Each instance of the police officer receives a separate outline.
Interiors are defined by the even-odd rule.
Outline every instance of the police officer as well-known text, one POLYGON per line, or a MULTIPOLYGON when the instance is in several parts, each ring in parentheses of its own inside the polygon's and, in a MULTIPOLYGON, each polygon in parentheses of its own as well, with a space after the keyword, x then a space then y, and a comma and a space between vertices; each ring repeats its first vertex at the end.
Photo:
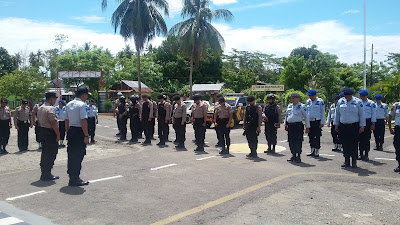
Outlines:
POLYGON ((175 103, 173 112, 172 121, 174 128, 176 132, 176 144, 177 144, 176 148, 179 149, 184 149, 185 147, 184 142, 185 144, 186 124, 186 116, 187 108, 186 104, 182 102, 180 96, 176 95, 172 98, 175 103))
POLYGON ((336 96, 334 99, 334 102, 330 107, 328 114, 327 121, 326 123, 328 127, 331 127, 331 135, 333 139, 333 142, 335 146, 332 150, 333 151, 341 151, 341 147, 342 149, 340 142, 338 132, 336 132, 334 124, 333 124, 335 119, 337 106, 338 102, 341 97, 340 96, 336 96))
POLYGON ((172 108, 171 104, 165 101, 166 96, 162 94, 161 94, 157 96, 157 98, 159 102, 157 108, 157 113, 158 129, 158 133, 160 141, 157 145, 161 146, 165 144, 168 138, 168 132, 169 124, 171 120, 171 114, 172 108))
POLYGON ((381 94, 377 94, 374 96, 376 103, 376 121, 374 133, 375 140, 376 146, 373 150, 383 151, 384 138, 385 134, 385 126, 386 122, 385 119, 387 119, 388 115, 388 108, 387 104, 381 102, 383 98, 381 94))
POLYGON ((396 159, 398 163, 398 167, 394 169, 394 172, 400 172, 400 102, 397 102, 392 105, 389 116, 388 117, 388 121, 389 129, 391 134, 394 135, 393 144, 395 148, 396 158, 396 159), (394 116, 395 118, 395 126, 394 130, 393 130, 391 121, 394 116))
POLYGON ((94 99, 90 99, 89 101, 89 105, 87 108, 88 120, 87 118, 88 126, 88 132, 91 138, 89 142, 94 144, 95 142, 94 135, 95 137, 96 124, 98 124, 98 114, 97 107, 93 104, 95 103, 94 99))
POLYGON ((119 99, 120 104, 118 106, 117 111, 119 116, 120 132, 120 136, 119 140, 122 141, 123 141, 127 140, 126 135, 127 137, 127 123, 129 115, 129 114, 125 96, 121 96, 119 99))
POLYGON ((369 94, 367 90, 360 90, 359 92, 364 108, 364 112, 366 121, 366 125, 363 133, 360 134, 359 145, 359 152, 360 154, 358 160, 368 161, 369 159, 368 155, 370 150, 370 146, 371 134, 374 129, 375 129, 376 117, 376 104, 371 100, 367 98, 369 94))
POLYGON ((319 151, 321 147, 320 140, 322 133, 322 128, 325 123, 325 106, 324 101, 316 96, 317 94, 316 90, 311 89, 306 93, 309 95, 309 99, 307 100, 306 105, 308 117, 310 121, 310 132, 308 133, 310 146, 312 152, 306 156, 312 156, 319 157, 319 151))
POLYGON ((42 149, 42 145, 40 139, 40 126, 38 122, 37 115, 38 110, 41 105, 46 101, 46 98, 43 98, 41 102, 42 103, 35 104, 35 105, 32 111, 32 120, 34 123, 35 129, 36 141, 37 141, 39 146, 39 150, 42 149))
MULTIPOLYGON (((213 117, 215 121, 216 114, 216 111, 219 110, 220 107, 219 100, 222 96, 223 97, 221 94, 217 94, 219 95, 216 95, 216 100, 217 100, 214 105, 214 112, 213 117)), ((217 147, 223 147, 222 143, 220 143, 220 140, 222 140, 220 136, 221 131, 220 133, 217 128, 218 127, 215 127, 217 138, 218 141, 216 145, 214 146, 217 147)), ((213 95, 213 98, 215 98, 215 95, 213 95)))
POLYGON ((52 175, 51 171, 54 165, 54 162, 57 156, 58 152, 58 143, 60 136, 57 119, 56 118, 56 113, 54 105, 57 100, 57 94, 54 92, 49 92, 45 94, 46 98, 45 103, 40 106, 37 113, 38 121, 40 125, 40 139, 42 143, 41 162, 40 161, 41 172, 41 176, 39 180, 46 181, 58 179, 60 177, 52 175))
POLYGON ((219 134, 217 137, 219 138, 218 142, 222 147, 220 154, 229 154, 230 144, 231 143, 230 136, 230 132, 231 124, 233 120, 233 114, 232 107, 228 104, 225 102, 225 98, 221 97, 218 100, 219 104, 218 108, 214 111, 215 115, 214 117, 214 121, 213 121, 217 131, 219 134))
POLYGON ((116 136, 120 136, 121 134, 121 130, 120 119, 118 111, 118 108, 120 104, 120 103, 119 99, 124 95, 120 92, 118 92, 117 95, 117 99, 115 100, 114 111, 114 115, 117 119, 118 134, 117 132, 116 136))
POLYGON ((255 104, 255 100, 254 96, 248 96, 246 100, 247 100, 248 104, 246 107, 246 110, 244 119, 243 128, 245 131, 246 138, 251 152, 250 154, 246 155, 248 157, 257 158, 258 138, 259 133, 261 132, 262 114, 262 110, 261 106, 255 104))
POLYGON ((270 152, 275 153, 276 146, 277 142, 277 129, 280 128, 280 125, 282 121, 281 112, 282 114, 280 107, 276 104, 275 100, 276 98, 274 94, 269 94, 268 93, 267 98, 268 103, 265 105, 264 110, 263 117, 265 120, 265 135, 267 140, 268 146, 268 150, 263 152, 265 153, 269 153, 270 152))
POLYGON ((9 107, 7 106, 9 101, 5 98, 1 98, 0 103, 1 101, 0 114, 0 153, 3 154, 8 154, 8 151, 5 149, 8 144, 9 139, 10 135, 10 129, 12 128, 11 115, 11 111, 9 107))
POLYGON ((66 127, 68 143, 67 149, 68 155, 68 166, 69 182, 69 186, 82 186, 90 184, 88 181, 84 181, 80 178, 80 174, 82 166, 82 162, 86 153, 86 147, 89 142, 88 126, 87 121, 87 106, 85 102, 87 99, 89 94, 88 89, 84 86, 80 86, 77 90, 75 99, 67 104, 66 109, 66 127))
POLYGON ((129 107, 130 127, 132 137, 130 141, 133 143, 139 142, 138 141, 138 139, 140 127, 140 115, 141 105, 139 101, 138 103, 138 96, 131 96, 130 99, 131 103, 129 107))
POLYGON ((60 136, 59 147, 61 148, 65 147, 64 142, 63 144, 65 137, 65 131, 66 133, 65 127, 66 109, 65 105, 66 105, 64 100, 60 100, 59 103, 60 104, 56 107, 55 107, 57 119, 58 119, 58 123, 60 136))
POLYGON ((288 105, 285 117, 284 126, 285 124, 285 130, 288 131, 288 139, 289 145, 292 155, 292 157, 286 161, 300 163, 301 161, 302 146, 304 130, 303 119, 305 120, 306 126, 306 133, 309 133, 310 124, 309 115, 307 112, 307 109, 305 105, 299 102, 300 100, 300 95, 297 93, 291 93, 291 103, 288 105))
POLYGON ((340 99, 337 106, 335 119, 334 123, 336 132, 339 132, 339 139, 342 144, 345 161, 342 167, 350 167, 350 158, 352 158, 352 167, 357 169, 357 147, 360 133, 363 133, 365 128, 366 122, 363 103, 360 99, 353 97, 353 90, 346 88, 343 90, 345 97, 340 99))
POLYGON ((193 103, 192 117, 192 122, 194 127, 195 135, 195 142, 197 146, 198 147, 194 150, 200 152, 204 152, 204 144, 206 129, 206 125, 207 113, 208 109, 207 104, 200 100, 203 98, 199 95, 197 94, 193 96, 194 104, 193 103))
POLYGON ((154 106, 152 102, 149 100, 149 96, 147 94, 143 94, 142 97, 143 101, 141 109, 141 114, 140 112, 142 125, 144 131, 145 137, 145 141, 142 143, 145 145, 151 144, 152 136, 152 122, 154 115, 153 106, 154 106))
POLYGON ((31 122, 30 108, 26 105, 28 105, 28 101, 26 100, 22 100, 21 102, 21 106, 20 106, 15 109, 14 116, 14 120, 15 128, 17 129, 18 133, 18 147, 20 152, 27 151, 28 149, 28 138, 29 128, 33 126, 31 122))
POLYGON ((151 122, 151 140, 157 140, 154 138, 155 130, 155 121, 157 117, 157 110, 158 110, 157 106, 157 102, 153 101, 151 97, 149 95, 149 99, 153 105, 153 116, 151 122))

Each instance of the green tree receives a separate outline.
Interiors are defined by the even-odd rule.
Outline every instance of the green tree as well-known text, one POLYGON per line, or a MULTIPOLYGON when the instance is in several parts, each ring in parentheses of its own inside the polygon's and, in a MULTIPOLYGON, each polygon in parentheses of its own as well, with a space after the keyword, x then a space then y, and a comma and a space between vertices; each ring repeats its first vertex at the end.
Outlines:
MULTIPOLYGON (((135 44, 137 55, 137 70, 139 89, 139 96, 141 96, 141 84, 140 55, 144 48, 146 43, 152 40, 156 35, 165 34, 167 33, 167 27, 165 22, 158 9, 163 10, 165 15, 169 15, 168 6, 168 2, 165 0, 121 0, 121 4, 117 8, 110 19, 116 33, 119 28, 120 35, 126 40, 133 38, 135 44)), ((104 10, 107 6, 107 0, 103 0, 102 6, 104 10)))
POLYGON ((317 48, 319 48, 315 45, 312 45, 311 48, 301 47, 299 47, 295 49, 293 49, 290 55, 290 56, 294 57, 299 56, 303 56, 305 60, 312 59, 316 57, 320 52, 317 48))
POLYGON ((229 69, 224 68, 223 71, 223 78, 225 82, 225 87, 231 89, 235 92, 239 92, 241 91, 249 88, 257 82, 255 73, 250 70, 246 69, 243 69, 237 72, 229 69))
POLYGON ((11 72, 16 69, 17 69, 17 66, 11 55, 9 55, 7 50, 5 48, 1 47, 0 48, 0 76, 3 76, 11 72))
POLYGON ((351 67, 346 67, 339 72, 339 78, 341 82, 340 82, 342 87, 347 87, 352 89, 356 91, 360 89, 363 85, 363 80, 362 80, 358 77, 356 75, 354 71, 351 67))
POLYGON ((303 56, 300 56, 284 58, 282 64, 284 68, 281 74, 281 80, 285 86, 285 89, 291 89, 298 90, 305 93, 308 88, 308 85, 311 78, 309 73, 306 67, 306 62, 303 56))
POLYGON ((212 11, 209 7, 209 0, 183 0, 182 18, 190 17, 188 19, 178 23, 171 28, 169 32, 171 34, 177 34, 181 39, 181 49, 186 56, 190 57, 190 73, 189 77, 190 93, 192 93, 193 73, 193 63, 195 63, 197 69, 199 66, 200 58, 205 57, 208 53, 209 48, 216 55, 222 54, 222 47, 224 44, 224 39, 215 27, 211 23, 213 19, 222 19, 229 21, 233 19, 233 15, 229 10, 221 9, 212 11))

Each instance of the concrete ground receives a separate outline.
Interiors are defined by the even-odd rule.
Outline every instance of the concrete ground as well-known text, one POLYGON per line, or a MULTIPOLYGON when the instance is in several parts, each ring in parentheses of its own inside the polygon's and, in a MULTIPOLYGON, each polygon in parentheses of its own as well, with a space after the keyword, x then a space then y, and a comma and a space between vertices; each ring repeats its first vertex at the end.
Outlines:
MULTIPOLYGON (((0 224, 86 224, 221 224, 400 224, 400 213, 397 209, 400 202, 400 174, 392 172, 397 165, 392 142, 392 138, 388 132, 383 152, 371 150, 369 162, 359 162, 359 169, 340 169, 343 159, 342 153, 332 152, 332 140, 328 128, 323 129, 321 156, 317 158, 310 158, 304 155, 309 152, 308 137, 304 138, 302 163, 289 163, 285 161, 291 156, 287 141, 287 135, 283 128, 278 131, 278 151, 275 155, 262 153, 266 148, 265 134, 259 135, 259 158, 254 160, 245 158, 245 154, 249 151, 240 126, 231 131, 232 145, 232 155, 220 156, 214 146, 217 142, 214 129, 208 129, 206 136, 207 147, 205 154, 197 154, 193 151, 195 147, 192 142, 194 135, 192 127, 187 125, 187 151, 177 151, 171 142, 167 147, 159 148, 154 140, 151 146, 117 141, 115 118, 102 116, 97 127, 96 136, 97 143, 89 146, 83 165, 81 178, 92 181, 88 187, 68 187, 68 177, 66 173, 66 148, 60 149, 52 174, 62 177, 54 182, 39 182, 40 172, 39 166, 40 154, 34 141, 34 131, 30 130, 30 151, 18 154, 16 144, 16 130, 13 129, 8 149, 11 154, 0 156, 0 224)), ((174 140, 174 133, 171 126, 170 140, 174 140)))

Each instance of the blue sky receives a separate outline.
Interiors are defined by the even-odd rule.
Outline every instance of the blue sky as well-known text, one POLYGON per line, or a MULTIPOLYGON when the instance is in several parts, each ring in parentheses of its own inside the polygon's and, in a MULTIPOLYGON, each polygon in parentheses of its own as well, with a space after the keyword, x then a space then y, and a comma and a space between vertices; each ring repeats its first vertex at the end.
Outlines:
MULTIPOLYGON (((344 61, 359 61, 359 51, 363 47, 359 36, 363 34, 363 0, 221 0, 213 0, 211 4, 212 9, 222 8, 229 9, 234 13, 235 19, 229 23, 216 20, 216 26, 225 37, 227 48, 237 48, 241 50, 259 51, 284 56, 296 45, 309 46, 315 41, 322 51, 327 51, 337 54, 344 61), (246 34, 261 36, 253 41, 258 43, 242 43, 246 34), (340 48, 350 48, 354 46, 354 51, 343 52, 340 48), (352 54, 357 55, 356 59, 351 59, 352 54), (307 41, 311 37, 317 37, 313 40, 307 41), (338 39, 337 44, 334 39, 338 39)), ((10 30, 0 29, 0 45, 9 48, 11 52, 21 51, 21 45, 30 50, 37 46, 41 48, 53 48, 51 41, 56 33, 65 32, 70 38, 70 45, 90 41, 95 44, 105 43, 105 47, 115 51, 125 43, 120 43, 114 47, 109 43, 102 42, 101 38, 112 39, 114 31, 110 23, 111 14, 119 4, 115 1, 110 1, 107 9, 103 12, 101 8, 101 0, 71 0, 67 1, 53 0, 42 0, 38 1, 26 0, 0 0, 0 25, 4 28, 14 29, 11 36, 10 30), (10 39, 24 34, 24 38, 17 37, 13 42, 10 39), (41 39, 43 43, 37 44, 41 39)), ((381 50, 382 60, 385 52, 396 50, 400 52, 398 45, 400 33, 400 15, 396 10, 400 9, 400 1, 396 0, 375 1, 367 0, 367 32, 369 36, 368 46, 372 43, 377 44, 376 48, 381 50)), ((170 17, 165 19, 169 28, 182 19, 180 15, 181 0, 168 0, 170 4, 170 17)), ((161 43, 162 39, 155 40, 155 45, 161 43)))

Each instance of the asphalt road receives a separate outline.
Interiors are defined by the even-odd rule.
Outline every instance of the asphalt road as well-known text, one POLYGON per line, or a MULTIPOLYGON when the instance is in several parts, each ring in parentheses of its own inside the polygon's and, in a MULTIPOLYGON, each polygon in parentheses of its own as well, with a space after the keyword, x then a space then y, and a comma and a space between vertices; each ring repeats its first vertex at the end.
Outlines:
MULTIPOLYGON (((400 202, 400 175, 392 170, 397 166, 392 139, 388 131, 383 153, 371 150, 369 162, 359 162, 359 169, 340 169, 344 157, 340 153, 332 152, 332 142, 328 127, 323 130, 321 157, 312 159, 304 155, 309 152, 308 137, 304 138, 302 163, 289 163, 285 161, 291 156, 288 145, 286 133, 282 127, 278 133, 279 148, 276 154, 261 153, 267 148, 264 134, 259 137, 259 158, 255 160, 248 159, 244 156, 249 151, 240 127, 231 131, 232 145, 232 155, 220 156, 214 146, 217 142, 214 129, 207 130, 206 139, 208 146, 205 154, 197 154, 193 151, 195 147, 191 140, 195 138, 191 125, 187 126, 187 151, 177 151, 171 142, 166 148, 159 148, 154 140, 152 146, 132 145, 127 142, 119 142, 115 136, 117 132, 113 117, 101 117, 97 129, 97 144, 88 146, 88 154, 83 162, 82 178, 92 181, 88 187, 68 187, 68 177, 66 173, 66 157, 65 148, 60 150, 53 173, 62 177, 54 182, 44 182, 38 181, 40 174, 39 163, 40 151, 33 150, 23 154, 17 154, 15 132, 10 141, 9 151, 16 154, 0 156, 0 212, 0 224, 108 224, 299 224, 400 224, 398 206, 400 202), (17 223, 12 223, 8 221, 24 221, 17 223)), ((32 130, 30 149, 36 148, 32 130)), ((170 140, 175 134, 171 128, 170 140)))

